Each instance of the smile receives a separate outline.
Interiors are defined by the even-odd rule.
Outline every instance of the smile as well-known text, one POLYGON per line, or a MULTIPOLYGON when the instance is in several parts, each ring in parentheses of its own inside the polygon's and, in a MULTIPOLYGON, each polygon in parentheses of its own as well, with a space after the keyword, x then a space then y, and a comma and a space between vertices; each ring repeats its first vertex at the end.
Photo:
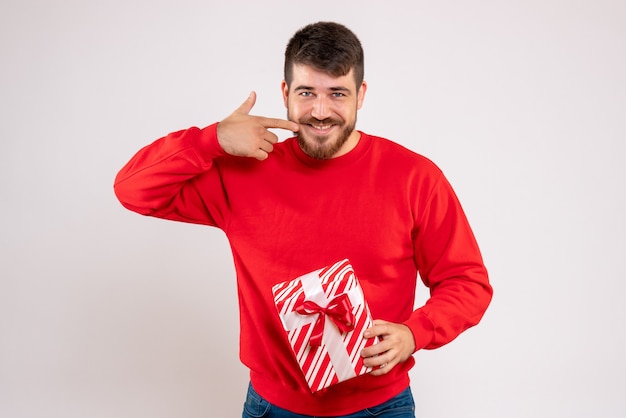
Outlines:
POLYGON ((311 124, 310 126, 314 128, 314 129, 321 130, 327 130, 333 127, 334 125, 331 124, 327 125, 315 125, 311 124))

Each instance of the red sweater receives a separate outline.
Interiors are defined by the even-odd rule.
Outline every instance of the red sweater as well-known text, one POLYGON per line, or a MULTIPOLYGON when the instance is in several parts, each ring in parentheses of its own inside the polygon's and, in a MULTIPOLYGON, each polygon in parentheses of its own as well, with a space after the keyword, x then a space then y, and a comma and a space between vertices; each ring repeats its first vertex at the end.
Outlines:
POLYGON ((478 246, 458 200, 443 174, 431 161, 388 140, 362 133, 358 146, 347 154, 330 160, 315 160, 303 153, 294 138, 278 143, 266 161, 228 155, 219 147, 215 124, 203 129, 193 128, 171 134, 140 150, 116 176, 115 193, 125 207, 138 213, 172 220, 216 226, 224 231, 231 245, 237 277, 240 312, 240 359, 250 370, 252 384, 260 395, 282 408, 308 415, 338 415, 350 413, 384 402, 409 386, 409 369, 415 364, 412 357, 383 376, 361 376, 312 394, 291 351, 273 302, 271 289, 274 284, 291 279, 346 258, 350 260, 359 279, 373 317, 407 325, 412 330, 417 349, 438 347, 451 341, 466 329, 478 323, 490 301, 492 292, 478 246), (413 310, 417 272, 432 294, 425 306, 413 310))

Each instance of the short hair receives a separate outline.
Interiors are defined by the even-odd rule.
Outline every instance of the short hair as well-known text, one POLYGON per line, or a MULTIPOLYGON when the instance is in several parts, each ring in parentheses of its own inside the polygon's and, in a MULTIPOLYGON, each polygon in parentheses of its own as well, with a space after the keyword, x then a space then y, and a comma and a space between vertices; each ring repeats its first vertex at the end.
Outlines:
POLYGON ((293 66, 297 64, 309 65, 335 77, 345 76, 353 69, 357 90, 360 86, 364 77, 364 55, 362 46, 356 35, 344 25, 333 22, 316 22, 308 25, 298 30, 289 41, 285 50, 284 79, 289 87, 293 78, 293 66))

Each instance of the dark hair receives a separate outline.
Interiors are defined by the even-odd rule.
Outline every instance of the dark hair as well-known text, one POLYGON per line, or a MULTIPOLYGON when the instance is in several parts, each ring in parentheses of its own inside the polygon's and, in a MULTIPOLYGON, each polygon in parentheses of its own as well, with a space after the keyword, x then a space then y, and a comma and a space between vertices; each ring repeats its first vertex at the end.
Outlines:
POLYGON ((289 87, 293 78, 293 64, 300 64, 309 65, 336 77, 347 75, 353 68, 357 90, 360 86, 364 77, 364 54, 360 41, 354 33, 343 25, 332 22, 318 22, 307 25, 296 32, 288 43, 285 51, 284 78, 289 87))

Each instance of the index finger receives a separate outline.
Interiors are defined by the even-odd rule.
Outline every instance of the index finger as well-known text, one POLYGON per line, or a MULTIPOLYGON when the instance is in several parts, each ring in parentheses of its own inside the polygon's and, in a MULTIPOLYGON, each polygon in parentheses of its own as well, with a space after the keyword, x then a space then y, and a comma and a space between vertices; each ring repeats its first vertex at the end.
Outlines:
POLYGON ((289 130, 295 132, 299 130, 299 125, 292 121, 275 118, 259 117, 261 124, 266 128, 276 128, 289 130))
POLYGON ((373 321, 373 325, 369 328, 364 331, 364 338, 371 338, 376 336, 380 337, 389 333, 388 324, 389 322, 377 319, 373 321))

